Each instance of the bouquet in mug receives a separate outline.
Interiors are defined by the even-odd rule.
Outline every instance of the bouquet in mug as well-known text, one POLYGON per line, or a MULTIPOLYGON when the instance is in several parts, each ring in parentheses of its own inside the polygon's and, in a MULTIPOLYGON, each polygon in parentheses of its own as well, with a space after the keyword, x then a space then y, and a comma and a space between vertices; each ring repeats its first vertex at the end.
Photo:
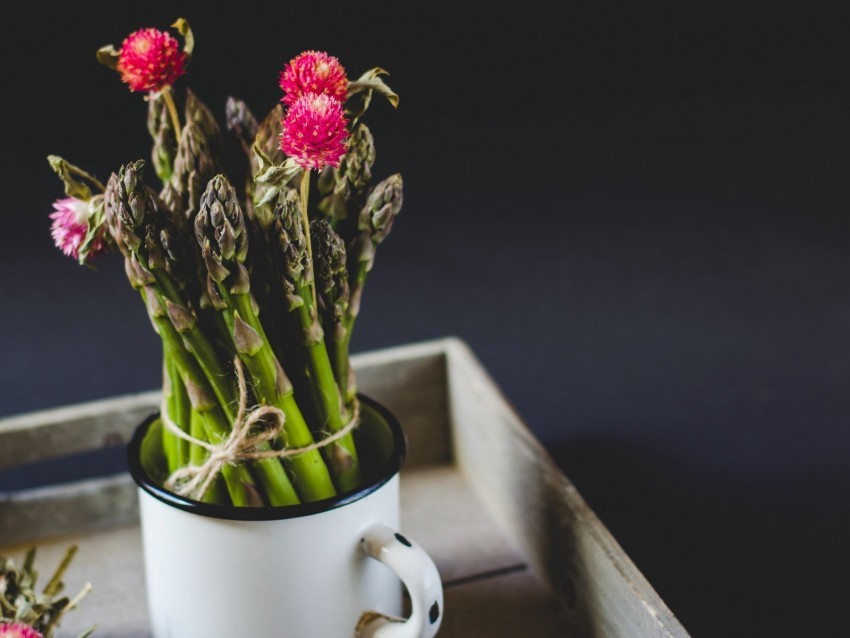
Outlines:
POLYGON ((159 181, 158 188, 146 184, 145 161, 129 161, 104 181, 54 155, 48 160, 64 184, 66 197, 55 202, 51 232, 58 247, 84 265, 106 249, 123 255, 127 278, 138 294, 162 343, 164 377, 160 435, 147 453, 159 457, 167 472, 161 477, 166 488, 193 499, 233 506, 287 505, 328 498, 360 487, 363 474, 352 432, 360 417, 356 387, 349 361, 349 344, 377 247, 387 236, 402 205, 402 179, 398 173, 375 183, 372 177, 375 154, 373 137, 363 118, 376 94, 396 106, 399 98, 382 79, 386 71, 374 67, 352 82, 338 59, 323 52, 306 51, 293 58, 280 73, 281 101, 260 122, 238 98, 226 100, 226 135, 207 106, 188 88, 179 96, 174 84, 185 74, 195 43, 187 21, 181 18, 173 25, 176 35, 149 27, 130 34, 118 50, 109 45, 98 50, 98 60, 118 72, 131 91, 144 93, 148 107, 147 127, 153 140, 150 164, 159 181))

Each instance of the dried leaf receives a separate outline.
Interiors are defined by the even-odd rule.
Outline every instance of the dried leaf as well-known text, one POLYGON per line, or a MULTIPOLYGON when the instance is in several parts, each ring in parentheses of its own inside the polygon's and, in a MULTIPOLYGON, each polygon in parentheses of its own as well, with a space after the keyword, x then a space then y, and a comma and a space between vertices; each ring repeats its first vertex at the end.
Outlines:
POLYGON ((186 64, 190 63, 194 46, 194 36, 187 20, 181 17, 176 20, 171 26, 176 29, 184 39, 184 44, 183 51, 186 55, 186 64))
POLYGON ((70 197, 86 201, 92 199, 92 191, 90 187, 93 186, 102 193, 105 190, 104 185, 93 176, 87 172, 71 164, 59 156, 53 155, 49 155, 47 159, 51 167, 64 183, 65 193, 70 197))
POLYGON ((389 75, 387 71, 378 67, 376 67, 367 71, 356 80, 348 84, 347 94, 349 98, 356 94, 364 91, 375 92, 385 96, 394 108, 398 108, 399 96, 379 77, 383 75, 389 75))
POLYGON ((112 44, 101 47, 97 50, 96 55, 98 62, 107 67, 116 71, 119 58, 119 53, 112 44))

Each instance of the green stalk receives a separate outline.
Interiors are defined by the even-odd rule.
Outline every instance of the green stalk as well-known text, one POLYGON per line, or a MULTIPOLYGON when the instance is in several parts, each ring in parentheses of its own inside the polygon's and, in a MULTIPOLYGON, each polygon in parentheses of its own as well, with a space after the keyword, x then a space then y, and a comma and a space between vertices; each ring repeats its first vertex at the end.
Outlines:
MULTIPOLYGON (((162 355, 163 367, 163 380, 162 389, 165 400, 165 408, 171 421, 177 425, 180 429, 185 431, 188 426, 185 410, 189 399, 185 395, 185 389, 172 359, 171 354, 163 341, 162 355)), ((179 469, 185 465, 185 456, 181 455, 181 449, 183 440, 167 428, 162 428, 162 444, 168 464, 168 470, 169 474, 179 469)))
MULTIPOLYGON (((184 423, 189 422, 191 428, 191 418, 192 410, 188 395, 179 372, 175 365, 175 378, 177 382, 177 386, 175 389, 175 412, 180 421, 177 423, 184 423)), ((178 442, 177 453, 178 462, 181 467, 185 467, 189 462, 190 450, 190 445, 188 441, 181 439, 178 442)))
MULTIPOLYGON (((320 413, 323 417, 322 424, 335 434, 347 425, 347 419, 343 412, 340 394, 323 337, 319 335, 317 339, 305 344, 308 361, 308 367, 315 391, 315 396, 320 405, 320 413)), ((334 473, 338 487, 343 492, 352 490, 360 486, 362 480, 357 453, 352 434, 348 433, 336 443, 326 447, 326 457, 334 473)), ((315 325, 318 329, 315 306, 310 299, 311 290, 305 286, 297 289, 297 294, 303 298, 304 302, 297 310, 302 327, 315 325)))
MULTIPOLYGON (((170 353, 164 351, 166 366, 170 388, 170 395, 169 415, 172 421, 184 431, 188 431, 190 422, 191 404, 183 381, 170 353)), ((189 457, 189 442, 174 435, 174 449, 177 468, 186 467, 189 457)))
MULTIPOLYGON (((174 367, 170 360, 167 348, 163 342, 163 381, 162 390, 164 401, 164 408, 171 419, 174 420, 175 409, 175 397, 173 389, 173 381, 174 367)), ((162 446, 166 461, 169 475, 179 468, 177 446, 178 437, 170 430, 163 427, 161 431, 162 446)))
POLYGON ((343 329, 341 338, 333 341, 332 356, 334 374, 337 384, 344 393, 344 400, 346 407, 350 410, 356 397, 357 389, 355 381, 351 375, 350 352, 350 342, 356 320, 359 313, 360 300, 369 269, 367 262, 359 261, 357 265, 353 281, 351 299, 348 309, 343 318, 343 329))
MULTIPOLYGON (((197 410, 192 410, 190 420, 190 435, 194 438, 206 442, 206 433, 202 416, 197 410)), ((189 459, 191 465, 196 466, 200 466, 205 462, 209 455, 206 449, 199 445, 191 445, 189 459)))
POLYGON ((163 185, 168 183, 172 175, 178 140, 180 135, 180 129, 175 129, 173 120, 170 115, 166 99, 151 95, 148 100, 147 128, 153 142, 151 157, 153 168, 163 185))

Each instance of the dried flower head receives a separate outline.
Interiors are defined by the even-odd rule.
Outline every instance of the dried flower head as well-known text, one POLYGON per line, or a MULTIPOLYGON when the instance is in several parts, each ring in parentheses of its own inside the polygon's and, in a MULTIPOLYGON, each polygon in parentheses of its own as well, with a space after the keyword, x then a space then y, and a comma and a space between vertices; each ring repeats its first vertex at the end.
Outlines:
POLYGON ((168 33, 152 28, 145 28, 132 33, 123 42, 118 56, 117 69, 121 74, 123 82, 127 83, 131 91, 158 91, 173 84, 185 71, 186 55, 180 48, 178 41, 168 33))
MULTIPOLYGON (((51 234, 56 245, 64 254, 75 259, 79 259, 79 253, 88 232, 88 222, 91 210, 91 203, 70 197, 57 200, 53 203, 54 212, 48 216, 53 220, 51 227, 51 234)), ((105 244, 102 238, 97 238, 92 244, 87 257, 92 257, 104 250, 105 244)))
POLYGON ((0 623, 0 638, 42 638, 42 634, 31 627, 21 623, 0 623))
POLYGON ((280 76, 280 87, 285 93, 282 101, 288 105, 294 104, 303 94, 324 94, 341 101, 345 100, 348 82, 345 70, 336 57, 330 56, 326 52, 311 51, 303 52, 291 60, 285 67, 280 76))
POLYGON ((282 122, 280 148, 288 156, 293 158, 298 165, 307 170, 313 169, 320 170, 328 165, 338 167, 341 158, 347 151, 346 139, 348 138, 347 121, 340 101, 325 94, 304 94, 292 104, 282 122))

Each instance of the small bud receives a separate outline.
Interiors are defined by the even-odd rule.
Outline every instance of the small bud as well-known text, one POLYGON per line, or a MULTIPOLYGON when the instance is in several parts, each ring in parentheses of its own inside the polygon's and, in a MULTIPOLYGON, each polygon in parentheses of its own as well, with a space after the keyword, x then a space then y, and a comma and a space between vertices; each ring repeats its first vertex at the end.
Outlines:
POLYGON ((176 330, 180 333, 187 332, 195 327, 197 322, 193 313, 188 309, 167 299, 166 302, 166 310, 170 320, 176 330))
POLYGON ((258 353, 263 347, 263 341, 259 334, 242 319, 238 312, 234 312, 233 325, 233 335, 234 343, 237 353, 252 356, 258 353))

